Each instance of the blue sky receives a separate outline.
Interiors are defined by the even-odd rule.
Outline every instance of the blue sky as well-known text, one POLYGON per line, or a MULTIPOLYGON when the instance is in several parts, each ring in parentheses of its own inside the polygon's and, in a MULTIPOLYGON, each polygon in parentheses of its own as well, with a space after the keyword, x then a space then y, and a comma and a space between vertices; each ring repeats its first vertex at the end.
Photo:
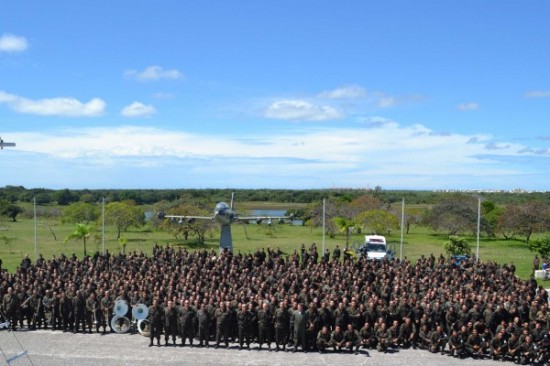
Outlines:
POLYGON ((0 7, 0 137, 18 146, 0 151, 0 185, 57 188, 365 188, 379 186, 386 189, 508 189, 547 190, 550 167, 550 3, 546 1, 341 1, 185 1, 181 0, 55 1, 5 0, 0 7))

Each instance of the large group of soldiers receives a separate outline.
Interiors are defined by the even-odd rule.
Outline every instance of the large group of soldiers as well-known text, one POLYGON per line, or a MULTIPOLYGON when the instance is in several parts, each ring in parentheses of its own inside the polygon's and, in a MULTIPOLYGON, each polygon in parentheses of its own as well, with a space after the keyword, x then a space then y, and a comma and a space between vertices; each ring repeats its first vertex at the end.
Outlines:
POLYGON ((415 347, 456 357, 489 358, 514 361, 520 363, 548 362, 550 322, 548 294, 534 279, 522 280, 516 277, 513 264, 501 265, 469 259, 459 263, 443 257, 423 257, 415 262, 397 259, 370 262, 341 253, 340 248, 320 254, 314 244, 285 256, 280 250, 262 249, 247 254, 154 246, 151 257, 141 253, 112 255, 108 253, 80 259, 63 255, 46 260, 41 255, 34 265, 27 257, 13 274, 2 270, 0 280, 1 316, 10 321, 11 328, 49 329, 71 332, 110 332, 114 304, 120 299, 132 306, 143 303, 148 306, 150 346, 160 345, 162 335, 165 345, 178 345, 249 348, 253 342, 256 348, 278 351, 303 351, 368 353, 373 349, 383 352, 400 348, 415 347))

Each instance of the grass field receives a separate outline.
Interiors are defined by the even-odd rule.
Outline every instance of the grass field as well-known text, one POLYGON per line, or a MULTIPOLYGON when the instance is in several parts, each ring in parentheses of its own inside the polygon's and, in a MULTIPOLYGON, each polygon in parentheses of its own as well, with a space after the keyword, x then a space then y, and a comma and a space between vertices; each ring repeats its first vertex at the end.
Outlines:
MULTIPOLYGON (((322 247, 322 229, 285 225, 275 225, 271 227, 264 225, 246 225, 246 234, 244 225, 234 224, 232 230, 235 251, 249 252, 264 247, 278 247, 287 254, 300 249, 302 243, 308 246, 315 242, 320 251, 322 247)), ((13 271, 27 253, 32 260, 35 255, 35 228, 33 219, 21 218, 15 223, 3 222, 0 226, 0 257, 3 261, 3 267, 13 271)), ((528 278, 531 272, 533 253, 528 250, 524 240, 506 240, 481 237, 479 251, 481 260, 492 260, 501 264, 513 262, 517 268, 517 274, 522 278, 528 278)), ((38 253, 42 253, 46 259, 62 253, 69 255, 75 252, 78 257, 83 255, 83 241, 64 242, 65 238, 73 231, 74 225, 62 224, 52 220, 38 218, 37 222, 36 241, 38 253)), ((438 255, 443 252, 443 243, 449 238, 444 234, 435 234, 425 227, 411 227, 410 233, 404 236, 403 255, 414 261, 421 256, 438 255)), ((192 236, 187 241, 176 240, 167 233, 156 231, 147 224, 144 228, 130 230, 122 235, 128 240, 126 251, 143 251, 149 255, 155 242, 161 245, 169 244, 193 249, 202 248, 192 236)), ((117 253, 121 250, 114 227, 107 226, 105 234, 105 248, 111 252, 117 253)), ((88 242, 87 248, 89 254, 102 250, 101 227, 96 227, 93 237, 88 242)), ((338 235, 334 238, 325 237, 325 247, 331 250, 337 245, 345 246, 345 235, 338 235)), ((213 230, 206 240, 206 248, 218 248, 219 230, 213 230)), ((282 208, 275 204, 260 206, 253 203, 241 203, 241 210, 256 208, 282 208)), ((397 255, 400 256, 400 233, 397 231, 388 236, 388 241, 397 243, 397 255)), ((353 234, 349 242, 363 242, 364 234, 353 234)), ((474 254, 476 250, 476 237, 467 237, 474 254)))

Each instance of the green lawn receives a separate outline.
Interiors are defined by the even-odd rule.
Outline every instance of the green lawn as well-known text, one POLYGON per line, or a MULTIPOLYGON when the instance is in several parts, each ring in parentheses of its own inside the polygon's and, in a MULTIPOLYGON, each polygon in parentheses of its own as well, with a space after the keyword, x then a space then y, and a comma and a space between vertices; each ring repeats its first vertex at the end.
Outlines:
MULTIPOLYGON (((277 225, 270 227, 263 225, 246 225, 247 239, 243 225, 233 224, 232 229, 235 250, 245 252, 252 251, 264 247, 278 247, 287 254, 300 249, 302 242, 308 246, 315 241, 320 251, 322 246, 322 230, 299 226, 277 225)), ((16 222, 0 228, 0 257, 3 261, 3 267, 13 271, 26 253, 34 260, 34 219, 22 218, 16 222), (9 245, 3 238, 8 238, 9 245)), ((529 278, 534 253, 529 251, 524 241, 495 239, 482 237, 480 243, 480 260, 493 260, 501 264, 512 262, 516 265, 518 275, 522 278, 529 278)), ((74 253, 78 256, 83 255, 83 246, 81 241, 63 242, 73 229, 73 225, 55 223, 52 227, 53 220, 38 219, 37 232, 37 249, 47 260, 54 254, 58 255, 63 252, 68 255, 74 253), (51 226, 55 232, 57 239, 52 235, 51 226)), ((411 232, 404 236, 403 255, 414 261, 422 255, 428 256, 433 253, 436 257, 443 252, 443 244, 447 239, 447 235, 431 233, 426 227, 411 227, 411 232)), ((196 241, 192 236, 188 241, 176 240, 168 234, 154 230, 148 226, 138 229, 130 230, 122 235, 128 239, 127 251, 141 250, 150 255, 152 246, 156 243, 163 245, 168 244, 190 248, 199 248, 196 241)), ((106 227, 105 246, 111 253, 120 251, 114 227, 106 227)), ((88 243, 88 254, 101 249, 101 230, 99 226, 88 243)), ((345 236, 339 235, 333 239, 326 236, 325 246, 331 250, 338 244, 343 248, 345 244, 345 236)), ((215 230, 207 238, 206 248, 218 248, 219 230, 215 230)), ((397 255, 400 255, 400 233, 397 231, 388 236, 388 241, 397 243, 397 255)), ((350 239, 350 243, 355 241, 362 242, 365 234, 354 234, 350 239)), ((476 237, 467 237, 475 255, 476 237)))

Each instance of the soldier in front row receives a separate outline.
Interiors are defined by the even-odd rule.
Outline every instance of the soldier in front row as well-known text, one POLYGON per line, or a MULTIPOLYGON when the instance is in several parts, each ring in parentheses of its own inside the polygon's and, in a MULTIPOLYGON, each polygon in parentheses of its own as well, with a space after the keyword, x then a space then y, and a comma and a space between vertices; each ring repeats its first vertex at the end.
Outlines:
POLYGON ((264 302, 261 309, 258 312, 258 337, 259 349, 263 348, 262 347, 263 343, 267 343, 269 351, 271 348, 271 333, 272 315, 270 309, 270 305, 266 302, 264 302))
POLYGON ((198 326, 198 334, 199 346, 202 347, 204 343, 209 348, 209 331, 211 322, 211 318, 210 313, 207 309, 205 303, 201 303, 200 308, 197 312, 198 326))
POLYGON ((238 337, 239 341, 239 349, 242 349, 245 343, 248 349, 250 348, 251 339, 252 339, 251 333, 252 319, 252 314, 249 310, 249 304, 238 303, 237 316, 238 337))
POLYGON ((174 347, 176 345, 177 327, 177 310, 173 302, 169 300, 166 307, 164 309, 164 316, 165 336, 164 334, 165 342, 165 346, 169 346, 169 339, 171 336, 173 343, 174 347))
POLYGON ((215 310, 216 330, 216 349, 222 341, 222 337, 227 348, 229 345, 229 324, 228 311, 226 305, 226 303, 222 300, 219 307, 215 310))
POLYGON ((152 305, 149 309, 150 338, 150 342, 149 346, 153 346, 153 342, 156 337, 158 347, 160 344, 160 339, 164 322, 163 311, 159 305, 157 299, 155 299, 152 305))
POLYGON ((42 299, 42 305, 44 317, 44 329, 48 329, 48 324, 51 325, 53 330, 55 330, 54 327, 54 316, 53 312, 54 308, 54 299, 51 294, 51 290, 46 290, 45 293, 44 297, 42 299))
POLYGON ((29 306, 27 314, 27 324, 30 329, 34 329, 41 328, 43 315, 43 309, 40 297, 37 290, 33 290, 33 291, 28 301, 28 306, 29 306))
POLYGON ((522 342, 519 347, 519 362, 521 365, 532 364, 535 360, 537 353, 536 347, 531 336, 527 335, 522 342))
POLYGON ((507 342, 503 332, 498 332, 496 336, 492 339, 490 347, 490 355, 494 361, 500 359, 504 360, 505 355, 507 351, 507 342))
POLYGON ((363 326, 359 331, 359 332, 361 339, 361 345, 366 348, 371 349, 375 347, 376 347, 376 339, 374 330, 368 321, 363 326))
MULTIPOLYGON (((82 293, 79 289, 72 301, 73 305, 74 319, 75 325, 74 329, 74 333, 78 333, 81 325, 82 327, 83 333, 86 333, 86 302, 82 293)), ((91 328, 90 331, 91 333, 91 328)))
POLYGON ((390 337, 389 333, 387 329, 386 323, 381 323, 378 328, 376 332, 377 347, 377 351, 386 353, 390 345, 390 337))
POLYGON ((353 352, 354 348, 356 356, 359 352, 359 348, 361 344, 361 339, 358 332, 354 329, 352 324, 350 322, 347 326, 347 330, 344 333, 344 342, 345 340, 344 346, 349 352, 353 352))
POLYGON ((9 287, 7 292, 4 296, 2 300, 2 309, 7 319, 6 320, 10 322, 10 330, 16 330, 17 316, 18 307, 19 303, 18 302, 18 298, 14 292, 12 287, 9 287))
POLYGON ((305 353, 309 348, 307 339, 306 338, 306 330, 308 322, 308 314, 304 310, 304 305, 299 303, 297 309, 293 314, 294 324, 294 345, 293 352, 297 352, 296 351, 299 345, 305 353))
POLYGON ((430 336, 430 340, 429 351, 433 353, 441 352, 441 354, 444 354, 444 350, 446 346, 447 342, 447 335, 445 334, 441 325, 437 325, 436 330, 431 333, 430 336))
POLYGON ((194 308, 190 304, 189 300, 185 298, 183 306, 179 308, 178 314, 178 318, 180 333, 182 344, 184 346, 187 338, 189 341, 189 343, 192 347, 193 342, 195 327, 195 321, 196 313, 194 308))
POLYGON ((479 334, 477 329, 473 328, 472 333, 472 334, 468 336, 467 340, 465 343, 465 347, 466 351, 471 357, 478 358, 478 357, 483 358, 483 342, 481 337, 479 334))
POLYGON ((86 301, 86 320, 90 333, 92 332, 92 328, 96 327, 95 328, 97 333, 99 333, 100 322, 99 315, 98 317, 100 306, 99 308, 99 303, 96 298, 95 293, 91 292, 86 301))
POLYGON ((107 325, 110 329, 112 331, 111 323, 112 309, 113 306, 111 300, 110 295, 108 290, 105 290, 99 302, 100 311, 101 315, 99 321, 100 325, 103 329, 102 333, 105 334, 107 331, 107 325))
POLYGON ((275 311, 274 318, 276 351, 280 351, 279 350, 281 346, 283 351, 286 351, 286 337, 288 332, 289 320, 289 315, 284 302, 281 301, 279 304, 279 308, 275 311))
POLYGON ((340 325, 336 325, 334 330, 331 334, 331 339, 330 344, 334 349, 335 351, 340 352, 341 350, 344 346, 345 342, 344 338, 344 334, 341 329, 340 325))
POLYGON ((321 330, 319 332, 317 336, 317 343, 316 341, 317 348, 319 353, 324 353, 326 350, 331 344, 331 335, 329 331, 327 326, 323 326, 321 330))
POLYGON ((74 327, 74 319, 72 307, 72 300, 68 298, 65 292, 61 292, 59 300, 58 305, 61 321, 61 326, 64 332, 73 331, 74 327))

